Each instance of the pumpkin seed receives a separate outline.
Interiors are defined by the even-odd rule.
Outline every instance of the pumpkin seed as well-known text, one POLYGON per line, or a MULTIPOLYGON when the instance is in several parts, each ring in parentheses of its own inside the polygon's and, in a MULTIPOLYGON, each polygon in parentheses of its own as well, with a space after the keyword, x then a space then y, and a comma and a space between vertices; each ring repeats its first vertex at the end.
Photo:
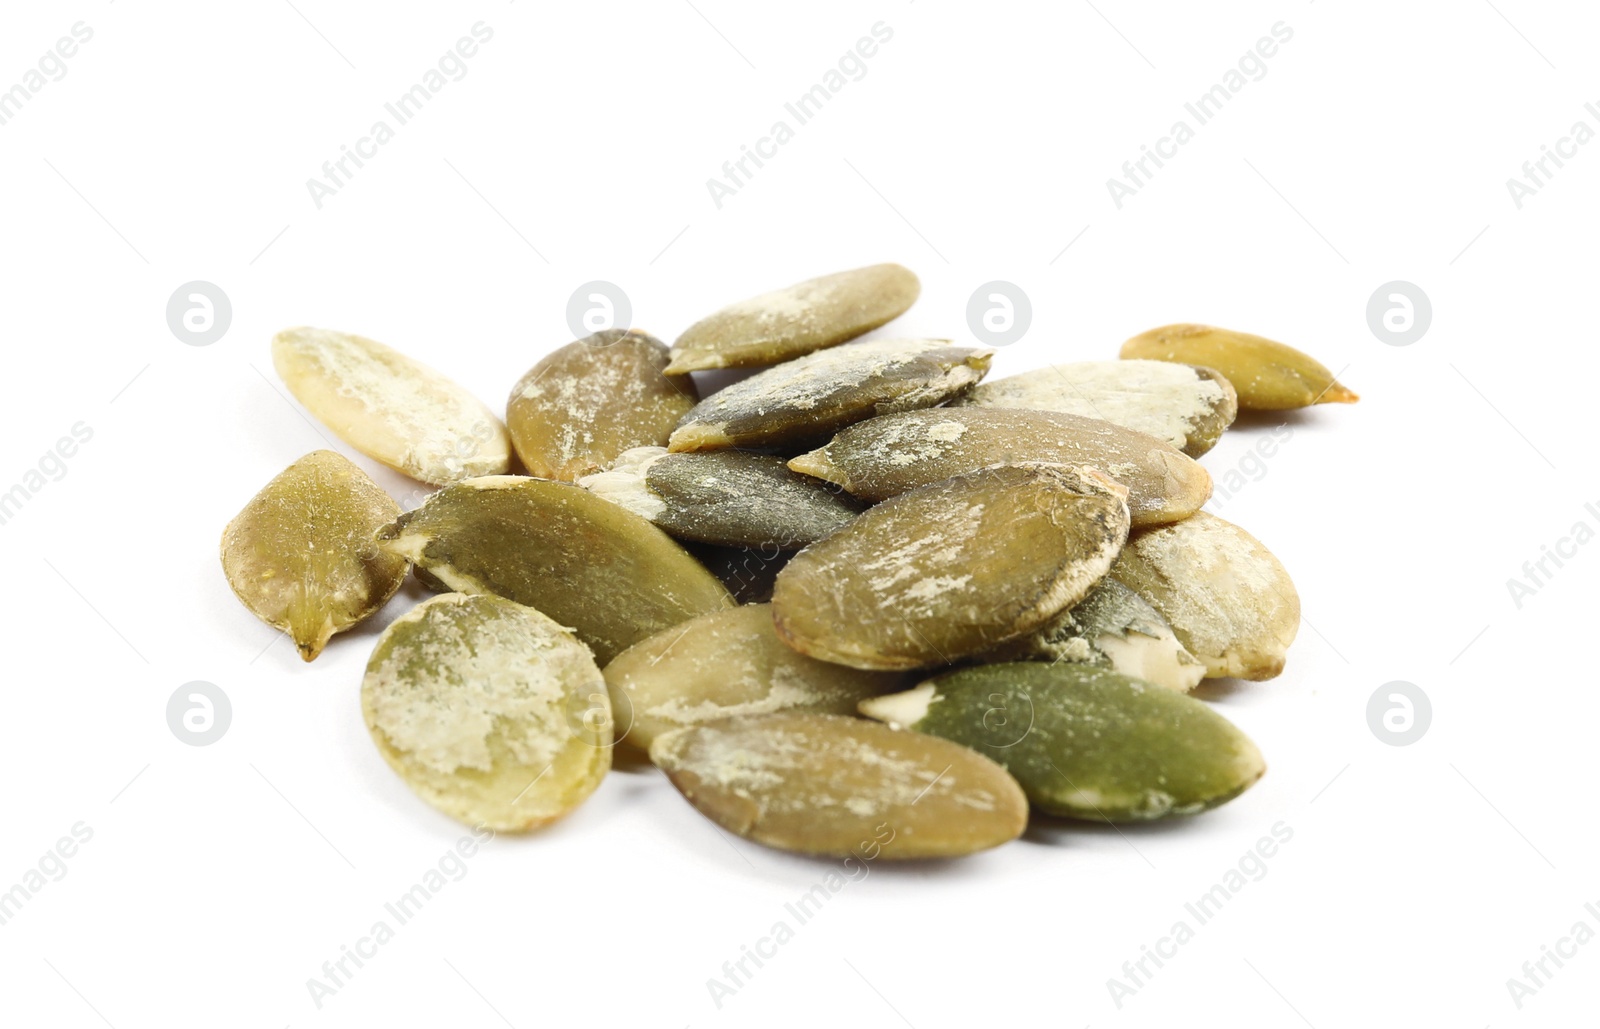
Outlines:
POLYGON ((556 622, 536 610, 498 597, 451 593, 428 599, 390 625, 378 639, 360 690, 365 724, 383 757, 414 792, 433 807, 468 824, 518 832, 545 824, 572 810, 592 793, 611 766, 612 718, 604 681, 588 650, 556 622))
POLYGON ((1165 617, 1184 646, 1206 664, 1206 676, 1265 680, 1281 674, 1287 650, 1298 632, 1301 602, 1286 569, 1259 541, 1237 525, 1203 511, 1188 520, 1132 536, 1112 570, 1114 577, 1134 590, 1165 617))
POLYGON ((1090 468, 1035 465, 991 467, 913 490, 868 510, 835 534, 801 551, 778 575, 772 602, 777 630, 785 642, 811 657, 867 669, 906 669, 946 664, 1038 628, 1063 609, 1077 603, 1109 568, 1129 531, 1125 491, 1090 468))
POLYGON ((725 588, 681 546, 646 520, 573 484, 524 477, 500 476, 472 479, 444 488, 379 533, 379 545, 389 552, 407 558, 452 589, 471 594, 492 593, 539 609, 573 631, 604 663, 634 643, 693 616, 733 605, 725 588))
POLYGON ((1260 778, 1266 768, 1259 750, 1246 735, 1199 700, 1114 672, 1082 665, 1027 662, 971 667, 938 676, 910 691, 862 702, 861 712, 899 727, 932 734, 965 745, 1003 765, 1018 781, 1034 806, 1047 813, 1101 821, 1140 821, 1204 811, 1234 798, 1260 778))
POLYGON ((822 856, 900 859, 952 857, 987 849, 1017 838, 1026 826, 1027 800, 1015 781, 993 762, 974 751, 933 736, 899 732, 861 719, 807 712, 784 712, 720 721, 674 730, 657 737, 650 748, 651 758, 697 810, 730 832, 778 849, 822 856))
POLYGON ((717 392, 687 413, 671 435, 669 449, 675 452, 742 447, 756 448, 817 441, 852 423, 876 415, 933 406, 960 394, 980 380, 989 366, 993 350, 955 346, 944 340, 875 340, 813 353, 767 370, 717 392))
POLYGON ((641 446, 664 446, 673 427, 699 400, 695 385, 688 376, 662 374, 668 362, 666 345, 647 334, 631 330, 610 329, 570 343, 537 362, 513 388, 508 402, 506 422, 513 445, 527 472, 538 477, 571 481, 609 468, 624 451, 641 446))
POLYGON ((778 363, 847 341, 900 316, 916 299, 921 288, 915 274, 896 264, 880 264, 816 278, 731 305, 690 326, 673 345, 670 374, 719 368, 741 368, 778 363))
POLYGON ((1055 365, 1016 376, 983 382, 950 405, 1047 410, 1100 419, 1155 437, 1195 458, 1212 448, 1237 415, 1237 395, 1228 380, 1212 369, 1159 361, 1127 360, 1079 362, 1055 365))
POLYGON ((382 344, 363 337, 313 328, 294 328, 279 333, 272 342, 273 361, 280 378, 299 401, 341 439, 368 457, 424 482, 440 486, 469 477, 505 473, 510 465, 510 445, 506 430, 492 412, 465 389, 430 368, 382 344))
POLYGON ((1326 367, 1309 356, 1289 346, 1259 336, 1195 324, 1177 324, 1154 329, 1128 340, 1121 349, 1121 358, 1149 359, 1199 365, 1217 370, 1232 383, 1237 392, 1239 408, 1249 410, 1286 410, 1324 403, 1354 403, 1360 398, 1338 382, 1326 367))
POLYGON ((221 540, 221 560, 227 580, 243 604, 262 621, 289 634, 305 662, 315 659, 333 634, 346 630, 380 609, 401 586, 409 563, 402 557, 379 552, 372 542, 374 533, 400 514, 398 505, 356 465, 334 451, 318 450, 298 460, 269 482, 227 526, 221 540))
POLYGON ((848 523, 864 507, 860 502, 813 479, 789 470, 782 458, 739 451, 719 451, 675 454, 653 447, 636 449, 621 456, 618 469, 582 479, 579 484, 645 517, 678 539, 732 546, 797 549, 827 535, 848 523))
POLYGON ((1198 463, 1154 437, 1098 419, 1047 411, 965 407, 907 412, 875 418, 843 430, 827 445, 789 461, 790 469, 835 483, 858 497, 874 502, 974 469, 998 463, 1039 462, 1094 466, 1127 487, 1133 526, 1159 524, 1187 518, 1211 495, 1211 477, 1198 463))
POLYGON ((1180 643, 1164 617, 1129 588, 1109 575, 1101 579, 1084 599, 1035 632, 1011 641, 979 657, 986 662, 1037 660, 1086 664, 1106 668, 1180 692, 1187 692, 1202 680, 1206 667, 1180 643))
POLYGON ((646 750, 655 738, 669 730, 720 719, 793 709, 854 715, 858 701, 909 686, 905 673, 863 671, 806 657, 778 640, 769 604, 755 604, 698 616, 630 647, 603 669, 621 738, 646 750))

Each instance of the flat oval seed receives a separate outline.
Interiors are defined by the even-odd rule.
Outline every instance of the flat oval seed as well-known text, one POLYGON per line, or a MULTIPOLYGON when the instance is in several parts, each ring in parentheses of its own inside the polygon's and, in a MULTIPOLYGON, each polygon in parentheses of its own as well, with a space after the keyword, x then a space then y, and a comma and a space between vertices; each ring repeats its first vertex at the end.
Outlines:
POLYGON ((872 419, 841 431, 828 445, 790 460, 790 469, 835 483, 863 500, 878 501, 952 476, 997 463, 1039 462, 1094 466, 1127 487, 1133 526, 1160 524, 1188 517, 1210 497, 1212 484, 1209 474, 1195 461, 1153 437, 1097 419, 1047 411, 965 407, 906 412, 872 419))
POLYGON ((224 529, 220 558, 229 583, 243 604, 262 621, 289 634, 305 662, 316 658, 332 635, 352 627, 382 607, 403 583, 408 565, 406 558, 381 552, 372 541, 375 533, 399 514, 399 506, 357 466, 335 452, 320 449, 300 459, 266 485, 224 529))
POLYGON ((765 371, 718 391, 687 414, 670 437, 669 449, 675 452, 743 447, 759 448, 824 439, 844 426, 877 415, 932 406, 956 396, 981 380, 989 365, 993 350, 958 347, 941 340, 875 340, 813 353, 765 371))
POLYGON ((1130 537, 1111 574, 1135 591, 1165 617, 1184 646, 1206 664, 1206 676, 1265 680, 1281 674, 1287 650, 1297 634, 1300 620, 1300 600, 1286 569, 1259 541, 1238 526, 1204 511, 1187 520, 1130 537))
POLYGON ((508 401, 506 423, 517 454, 531 476, 570 481, 610 468, 623 452, 636 447, 665 445, 674 426, 699 400, 696 388, 689 376, 663 374, 668 361, 666 346, 646 333, 611 328, 559 348, 535 364, 513 388, 508 401))
POLYGON ((1080 362, 1056 365, 1015 376, 983 382, 950 405, 1045 410, 1101 419, 1155 437, 1195 458, 1212 448, 1237 415, 1238 402, 1235 390, 1228 380, 1212 369, 1158 361, 1126 360, 1080 362))
POLYGON ((510 443, 505 428, 493 412, 460 386, 430 368, 382 344, 359 336, 311 328, 294 328, 279 333, 272 342, 273 361, 280 378, 299 401, 340 438, 365 455, 423 482, 441 486, 468 477, 505 473, 510 465, 510 443))
POLYGON ((556 622, 531 608, 496 597, 454 593, 430 598, 390 625, 378 640, 360 690, 365 723, 382 756, 414 792, 433 807, 470 825, 506 831, 530 830, 562 816, 590 796, 611 766, 612 718, 604 681, 588 650, 556 622))
POLYGON ((1321 403, 1355 403, 1359 396, 1338 383, 1327 368, 1309 356, 1289 346, 1262 337, 1202 325, 1178 324, 1150 330, 1125 342, 1120 357, 1169 361, 1214 368, 1229 380, 1237 391, 1238 407, 1249 410, 1279 410, 1299 408, 1321 403))
POLYGON ((969 749, 932 736, 898 732, 873 722, 827 714, 785 712, 723 721, 671 731, 654 740, 649 756, 696 809, 728 831, 774 848, 819 856, 901 859, 960 856, 1000 845, 1018 837, 1026 826, 1027 801, 1018 785, 997 764, 969 749))
POLYGON ((676 538, 728 546, 796 549, 827 536, 852 520, 864 505, 846 493, 788 469, 783 458, 739 451, 671 454, 660 448, 641 448, 623 455, 616 470, 584 478, 579 484, 647 518, 676 538))
POLYGON ((781 642, 774 629, 770 604, 755 604, 699 616, 632 646, 604 667, 620 738, 645 750, 656 737, 670 730, 730 717, 766 714, 789 709, 854 715, 858 701, 905 688, 909 683, 905 673, 863 671, 806 657, 781 642))
POLYGON ((862 702, 862 712, 898 726, 965 744, 1001 764, 1018 780, 1033 805, 1046 813, 1099 821, 1141 821, 1204 811, 1234 798, 1260 778, 1266 768, 1260 752, 1247 736, 1199 700, 1113 672, 1081 665, 1026 662, 980 666, 943 674, 909 692, 862 702))
POLYGON ((674 342, 669 372, 677 373, 718 368, 743 368, 777 363, 850 340, 899 316, 915 301, 921 288, 915 274, 896 264, 880 264, 816 278, 731 305, 694 324, 674 342))
POLYGON ((1183 646, 1164 617, 1128 587, 1107 574, 1078 604, 1061 613, 1039 630, 1005 643, 979 657, 986 663, 1030 660, 1087 664, 1106 668, 1183 693, 1195 687, 1205 675, 1205 665, 1183 646))
POLYGON ((1040 627, 1061 610, 1079 601, 1108 569, 1126 537, 1129 521, 1122 489, 1090 469, 1053 466, 1002 466, 961 476, 912 491, 870 509, 841 531, 801 551, 778 575, 772 602, 778 634, 791 646, 815 658, 867 669, 906 669, 946 664, 1040 627))
POLYGON ((468 480, 443 489, 379 533, 380 547, 409 559, 453 590, 475 594, 492 593, 536 608, 568 627, 605 662, 638 641, 696 615, 734 604, 722 584, 675 541, 645 520, 573 484, 524 477, 500 476, 468 480))

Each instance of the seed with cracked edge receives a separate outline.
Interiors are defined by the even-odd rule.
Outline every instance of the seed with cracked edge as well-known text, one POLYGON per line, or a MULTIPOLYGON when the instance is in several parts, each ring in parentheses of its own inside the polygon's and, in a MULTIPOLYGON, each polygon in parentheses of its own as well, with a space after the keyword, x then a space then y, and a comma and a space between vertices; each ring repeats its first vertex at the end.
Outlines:
POLYGON ((1154 437, 1101 420, 1050 411, 964 407, 905 412, 872 419, 843 430, 829 444, 790 460, 790 469, 827 480, 868 501, 877 501, 971 470, 999 463, 1044 462, 1094 466, 1129 489, 1128 502, 1133 526, 1160 524, 1188 517, 1209 498, 1213 482, 1200 464, 1154 437))
POLYGON ((1125 491, 1092 469, 1036 465, 984 469, 914 490, 869 509, 841 531, 801 551, 778 575, 772 601, 779 637, 803 653, 819 659, 867 669, 906 669, 947 664, 1038 628, 1063 609, 1077 603, 1109 568, 1129 532, 1125 491))
POLYGON ((819 277, 733 304, 693 324, 674 343, 669 371, 674 373, 721 368, 743 368, 777 363, 848 341, 899 316, 912 305, 921 290, 917 277, 904 267, 889 262, 819 277))
POLYGON ((434 370, 378 342, 355 335, 304 327, 279 332, 272 344, 274 366, 283 382, 301 403, 339 437, 366 456, 424 482, 440 486, 469 477, 505 473, 509 468, 511 451, 506 429, 493 412, 460 386, 434 370))
POLYGON ((1001 766, 969 749, 929 735, 899 732, 876 723, 842 716, 804 712, 780 712, 677 729, 655 738, 649 755, 696 810, 729 831, 771 847, 818 856, 900 859, 954 857, 988 849, 1017 838, 1026 826, 1027 798, 1001 766))
POLYGON ((699 400, 695 385, 687 375, 665 375, 668 356, 665 345, 642 331, 611 329, 572 342, 541 359, 514 385, 507 403, 506 423, 516 452, 530 475, 572 481, 611 467, 623 452, 636 447, 664 446, 674 426, 699 400))
POLYGON ((662 733, 692 724, 792 709, 854 715, 858 701, 903 689, 912 683, 907 673, 865 671, 809 658, 784 644, 775 633, 769 604, 755 604, 699 616, 634 645, 604 667, 620 740, 645 749, 662 733))
POLYGON ((1080 665, 1026 662, 980 666, 942 674, 910 691, 862 702, 861 712, 902 728, 935 735, 968 746, 1001 764, 1018 780, 1033 805, 1046 813, 1099 821, 1141 821, 1205 811, 1236 797, 1262 776, 1266 766, 1258 749, 1244 733, 1199 700, 1112 671, 1080 665))
POLYGON ((1211 449, 1237 415, 1238 402, 1234 387, 1221 374, 1211 369, 1161 361, 1122 360, 1077 362, 1050 366, 1023 374, 981 383, 950 405, 1046 410, 1100 419, 1156 437, 1194 458, 1211 449))
POLYGON ((1280 674, 1300 623, 1300 600, 1286 569, 1259 541, 1237 525, 1204 511, 1184 521, 1132 536, 1112 569, 1112 575, 1137 593, 1164 616, 1183 645, 1206 665, 1206 676, 1265 680, 1280 674))
POLYGON ((796 549, 829 535, 853 519, 865 505, 840 490, 788 469, 781 457, 730 450, 672 454, 660 447, 645 447, 624 453, 613 470, 580 479, 582 486, 647 518, 676 538, 727 546, 796 549))
POLYGON ((334 451, 318 450, 301 458, 264 486, 226 527, 221 540, 221 562, 228 582, 243 604, 262 621, 289 634, 305 662, 316 658, 332 635, 350 628, 383 607, 402 584, 409 564, 403 557, 380 552, 373 542, 373 534, 400 514, 399 506, 357 466, 334 451))
POLYGON ((959 347, 945 340, 903 339, 861 342, 814 353, 777 366, 729 386, 705 399, 686 415, 671 435, 669 449, 675 452, 743 447, 756 448, 794 444, 809 445, 852 423, 878 415, 929 407, 953 398, 978 382, 988 370, 992 349, 959 347))
POLYGON ((512 476, 471 479, 443 489, 378 533, 380 546, 415 563, 450 588, 465 593, 492 593, 539 609, 574 632, 604 663, 640 640, 698 614, 734 604, 719 581, 675 541, 644 519, 571 483, 512 476))
POLYGON ((1193 689, 1205 675, 1205 665, 1183 646, 1164 617, 1128 587, 1109 575, 1102 578, 1084 599, 1035 632, 1017 638, 979 656, 978 661, 989 663, 1031 660, 1087 664, 1106 668, 1183 693, 1193 689))
POLYGON ((1203 366, 1217 370, 1233 384, 1238 396, 1238 407, 1245 410, 1288 410, 1324 403, 1355 403, 1360 397, 1339 383, 1324 365, 1299 350, 1259 336, 1196 324, 1176 324, 1153 329, 1127 340, 1120 351, 1121 358, 1161 360, 1203 366))
POLYGON ((568 813, 592 793, 611 766, 612 718, 604 680, 588 649, 557 623, 537 610, 498 597, 453 593, 430 598, 390 625, 378 640, 361 686, 362 713, 370 733, 384 759, 417 795, 437 809, 468 824, 503 831, 520 831, 539 827, 568 813))

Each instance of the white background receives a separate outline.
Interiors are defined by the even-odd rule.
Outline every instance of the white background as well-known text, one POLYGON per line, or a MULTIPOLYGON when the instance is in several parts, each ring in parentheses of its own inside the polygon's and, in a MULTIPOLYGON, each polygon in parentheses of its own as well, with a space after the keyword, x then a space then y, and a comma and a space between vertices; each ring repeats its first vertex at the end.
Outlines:
MULTIPOLYGON (((1134 4, 1121 0, 1051 3, 563 4, 102 3, 7 5, 0 30, 0 90, 15 82, 80 19, 95 36, 0 133, 6 371, 0 491, 19 481, 80 420, 94 437, 9 523, 0 890, 11 887, 78 821, 94 836, 0 932, 0 1020, 16 1026, 625 1025, 1572 1026, 1596 1010, 1600 944, 1587 944, 1518 1010, 1505 983, 1596 906, 1594 603, 1600 547, 1584 548, 1518 608, 1506 584, 1600 502, 1592 456, 1597 145, 1586 146, 1518 209, 1505 183, 1600 100, 1595 12, 1559 2, 1134 4), (221 527, 272 474, 327 440, 274 381, 267 340, 303 323, 368 334, 438 366, 496 406, 528 365, 571 338, 565 304, 577 284, 605 278, 628 291, 637 326, 668 339, 719 305, 810 276, 886 259, 922 276, 923 299, 884 333, 970 337, 964 309, 979 283, 1008 279, 1032 297, 1032 328, 995 360, 996 376, 1062 360, 1110 358, 1129 334, 1178 320, 1258 331, 1315 353, 1363 398, 1292 417, 1293 439, 1219 510, 1263 539, 1294 573, 1307 618, 1281 679, 1202 692, 1260 743, 1271 770, 1239 801, 1193 820, 1135 830, 1039 825, 1018 843, 954 864, 873 868, 800 927, 785 908, 833 868, 723 837, 647 766, 624 766, 573 816, 545 833, 496 840, 318 1010, 306 988, 463 834, 387 771, 362 728, 356 690, 375 633, 418 598, 412 590, 308 666, 230 596, 215 554, 221 527), (454 81, 319 210, 305 187, 479 20, 495 34, 454 81), (1293 40, 1121 210, 1105 187, 1280 20, 1293 40), (880 20, 894 38, 720 210, 705 187, 880 20), (1120 1009, 1106 987, 1279 821, 1294 838, 1120 1009), (189 747, 167 728, 167 697, 192 679, 216 683, 232 701, 232 727, 215 745, 189 747), (226 290, 234 319, 219 343, 185 346, 165 324, 167 297, 195 278, 226 290), (1432 699, 1433 723, 1419 743, 1394 748, 1368 729, 1368 697, 1392 680, 1412 681, 1432 699), (1431 297, 1433 325, 1415 345, 1387 346, 1367 326, 1368 296, 1398 278, 1431 297), (719 1009, 706 982, 784 919, 796 935, 719 1009)), ((1203 461, 1220 481, 1276 421, 1241 426, 1203 461)), ((398 498, 416 486, 381 473, 398 498)))

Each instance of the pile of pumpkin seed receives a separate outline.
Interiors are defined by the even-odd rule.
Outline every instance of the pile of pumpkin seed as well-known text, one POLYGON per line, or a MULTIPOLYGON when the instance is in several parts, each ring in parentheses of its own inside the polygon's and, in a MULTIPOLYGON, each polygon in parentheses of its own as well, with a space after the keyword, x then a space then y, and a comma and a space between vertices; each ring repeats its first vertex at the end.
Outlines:
POLYGON ((1278 676, 1300 623, 1297 592, 1282 564, 1247 531, 1203 510, 1212 481, 1198 461, 1243 410, 1282 410, 1357 399, 1305 353, 1260 337, 1197 325, 1170 325, 1129 339, 1118 360, 1066 363, 984 383, 993 351, 938 339, 854 339, 907 311, 921 288, 910 270, 888 263, 826 276, 728 306, 688 328, 671 347, 638 330, 608 330, 568 344, 538 362, 511 389, 504 420, 447 377, 373 340, 314 328, 285 330, 271 344, 276 371, 299 401, 354 450, 439 489, 408 513, 347 458, 323 449, 299 459, 254 497, 224 531, 221 563, 234 592, 257 617, 290 635, 305 660, 388 603, 410 571, 434 595, 391 623, 377 641, 359 691, 365 722, 383 759, 428 804, 467 823, 510 832, 543 826, 584 802, 612 766, 615 745, 642 749, 695 808, 727 830, 778 849, 838 856, 877 845, 888 858, 953 857, 1019 837, 1031 812, 1112 823, 1200 813, 1238 796, 1264 773, 1263 755, 1247 736, 1190 692, 1204 678, 1278 676), (762 368, 703 398, 690 372, 762 368))

